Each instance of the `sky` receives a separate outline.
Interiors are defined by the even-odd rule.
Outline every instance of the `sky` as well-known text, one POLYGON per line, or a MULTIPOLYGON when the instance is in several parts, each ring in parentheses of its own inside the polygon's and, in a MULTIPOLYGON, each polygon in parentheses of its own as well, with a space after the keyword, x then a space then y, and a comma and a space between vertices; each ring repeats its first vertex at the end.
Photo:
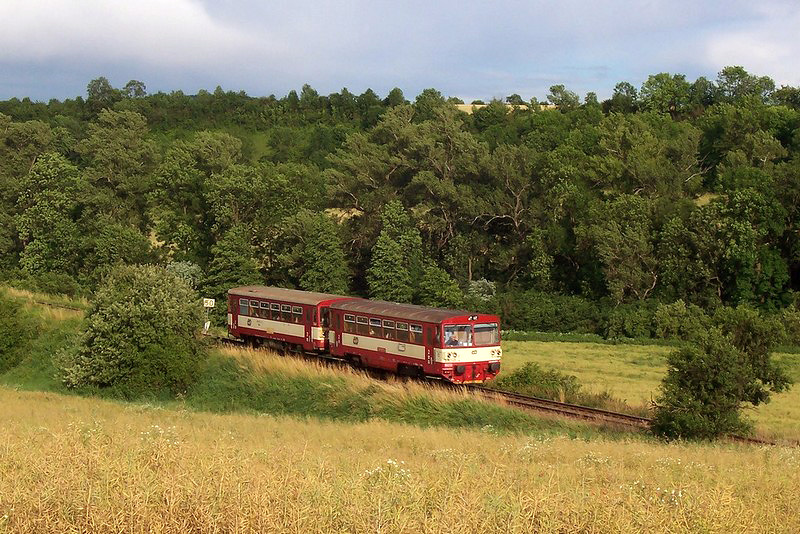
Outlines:
POLYGON ((85 96, 88 82, 103 75, 117 88, 134 79, 145 83, 148 93, 177 91, 193 94, 202 89, 242 90, 252 96, 283 95, 308 83, 321 94, 339 92, 344 86, 357 95, 370 87, 383 97, 396 86, 410 99, 429 86, 464 100, 502 98, 513 93, 544 100, 551 85, 562 84, 582 96, 591 91, 606 99, 620 80, 640 87, 649 75, 664 72, 685 74, 690 81, 702 75, 713 80, 724 66, 741 65, 751 74, 770 76, 779 85, 800 86, 800 3, 796 0, 564 0, 552 1, 352 0, 348 1, 298 0, 280 2, 261 0, 0 0, 0 99, 29 97, 39 101, 85 96))

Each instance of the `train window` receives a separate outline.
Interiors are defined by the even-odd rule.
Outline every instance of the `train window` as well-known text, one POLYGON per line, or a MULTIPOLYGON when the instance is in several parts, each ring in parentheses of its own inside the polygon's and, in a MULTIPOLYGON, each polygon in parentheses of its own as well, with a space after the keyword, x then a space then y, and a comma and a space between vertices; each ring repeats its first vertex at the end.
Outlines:
POLYGON ((271 303, 271 319, 274 320, 279 321, 280 319, 280 305, 276 303, 271 303))
POLYGON ((362 317, 358 316, 357 319, 357 333, 360 335, 368 335, 369 328, 368 327, 368 320, 366 317, 362 317))
POLYGON ((255 317, 259 317, 259 302, 254 300, 249 301, 250 307, 250 314, 248 315, 255 317))
POLYGON ((382 337, 381 319, 370 318, 369 323, 369 335, 375 337, 382 337))
POLYGON ((447 325, 444 327, 445 341, 445 346, 472 346, 472 329, 470 325, 447 325))
POLYGON ((422 327, 421 325, 417 325, 411 324, 410 327, 410 332, 411 342, 417 344, 423 344, 423 340, 422 327))
POLYGON ((291 322, 291 306, 289 305, 282 305, 281 308, 282 313, 281 314, 281 319, 286 322, 291 322))
POLYGON ((292 308, 293 316, 293 322, 296 323, 301 323, 302 321, 302 315, 303 311, 302 307, 294 307, 292 308))
POLYGON ((475 345, 487 345, 496 344, 499 342, 498 327, 498 323, 479 323, 474 325, 474 339, 475 345))
POLYGON ((391 340, 395 339, 395 325, 394 321, 384 320, 383 323, 383 337, 386 339, 391 339, 391 340))
POLYGON ((345 314, 344 317, 344 332, 349 333, 356 333, 355 315, 345 314))
POLYGON ((240 299, 239 302, 239 314, 242 315, 249 315, 249 301, 246 299, 240 299))
POLYGON ((320 325, 324 328, 330 327, 330 312, 329 308, 325 307, 320 309, 320 325))
POLYGON ((403 342, 408 342, 409 340, 408 323, 396 322, 396 340, 403 342))

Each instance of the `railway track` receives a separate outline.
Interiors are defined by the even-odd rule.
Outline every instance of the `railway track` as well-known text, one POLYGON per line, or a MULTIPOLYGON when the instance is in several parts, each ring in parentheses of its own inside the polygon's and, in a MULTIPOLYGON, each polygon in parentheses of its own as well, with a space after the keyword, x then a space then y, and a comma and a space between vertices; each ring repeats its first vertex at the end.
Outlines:
POLYGON ((557 401, 543 398, 528 396, 506 391, 496 390, 480 386, 473 386, 468 389, 483 397, 497 400, 513 406, 580 419, 638 429, 648 429, 652 420, 643 417, 557 401))
MULTIPOLYGON (((522 395, 516 393, 488 388, 480 386, 471 386, 470 390, 485 398, 494 399, 513 406, 540 412, 556 414, 562 416, 618 426, 638 430, 649 430, 652 420, 648 418, 596 408, 578 405, 542 398, 522 395)), ((759 445, 777 445, 776 442, 759 438, 730 435, 725 438, 732 442, 759 445)), ((791 444, 798 447, 798 442, 791 444)))

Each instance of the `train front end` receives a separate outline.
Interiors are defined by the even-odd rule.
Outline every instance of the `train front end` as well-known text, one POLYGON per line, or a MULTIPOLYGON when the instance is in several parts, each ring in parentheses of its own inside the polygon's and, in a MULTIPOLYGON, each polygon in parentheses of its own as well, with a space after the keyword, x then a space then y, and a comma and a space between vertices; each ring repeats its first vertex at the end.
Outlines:
POLYGON ((439 342, 433 351, 434 362, 439 375, 450 382, 463 384, 482 383, 495 378, 500 372, 502 352, 500 340, 500 318, 494 315, 478 314, 449 318, 442 322, 437 338, 439 342))

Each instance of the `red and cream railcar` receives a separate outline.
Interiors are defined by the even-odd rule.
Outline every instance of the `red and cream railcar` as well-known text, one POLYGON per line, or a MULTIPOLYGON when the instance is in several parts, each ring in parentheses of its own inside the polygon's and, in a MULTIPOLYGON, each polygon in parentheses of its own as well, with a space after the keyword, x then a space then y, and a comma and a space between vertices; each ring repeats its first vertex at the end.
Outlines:
POLYGON ((230 289, 228 293, 228 328, 231 335, 257 345, 264 344, 281 344, 307 351, 323 352, 328 350, 327 344, 329 325, 328 307, 334 302, 354 300, 353 297, 261 286, 244 286, 230 289))
POLYGON ((332 301, 329 306, 331 325, 329 344, 332 355, 353 360, 367 367, 380 368, 404 374, 435 376, 456 383, 481 383, 494 378, 499 373, 501 356, 499 316, 489 315, 362 299, 332 301))

